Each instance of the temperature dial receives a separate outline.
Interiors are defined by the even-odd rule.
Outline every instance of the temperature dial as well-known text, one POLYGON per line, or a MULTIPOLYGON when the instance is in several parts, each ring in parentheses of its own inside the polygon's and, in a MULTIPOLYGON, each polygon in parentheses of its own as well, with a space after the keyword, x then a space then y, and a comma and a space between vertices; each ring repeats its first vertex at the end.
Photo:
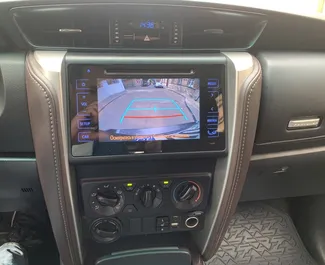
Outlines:
POLYGON ((124 205, 125 197, 123 192, 122 189, 117 187, 113 185, 105 184, 103 184, 99 186, 91 193, 90 204, 91 206, 94 211, 101 215, 107 216, 111 216, 121 211, 124 205))
POLYGON ((162 200, 162 192, 158 185, 154 185, 146 184, 148 185, 143 185, 136 190, 135 193, 136 200, 140 201, 141 205, 146 208, 155 208, 159 206, 161 204, 162 200))
POLYGON ((103 206, 115 207, 118 203, 119 202, 119 198, 117 194, 113 191, 112 190, 108 190, 103 192, 98 192, 96 198, 100 205, 103 206))
POLYGON ((192 181, 184 181, 179 184, 174 188, 172 198, 176 208, 181 209, 187 210, 192 209, 198 206, 202 202, 203 198, 203 191, 201 186, 199 183, 192 181))

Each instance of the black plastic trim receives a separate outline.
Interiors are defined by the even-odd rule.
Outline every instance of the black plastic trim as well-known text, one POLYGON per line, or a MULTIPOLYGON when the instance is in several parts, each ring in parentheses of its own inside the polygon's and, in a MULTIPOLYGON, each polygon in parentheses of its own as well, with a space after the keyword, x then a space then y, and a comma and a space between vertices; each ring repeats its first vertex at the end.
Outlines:
POLYGON ((260 52, 257 57, 262 65, 263 73, 263 85, 259 120, 255 142, 256 145, 266 145, 270 146, 274 144, 280 145, 287 143, 295 144, 297 142, 309 140, 325 138, 325 124, 323 120, 325 116, 325 109, 323 101, 324 92, 323 81, 323 77, 325 69, 325 53, 297 52, 260 52), (307 119, 311 117, 319 117, 321 121, 317 128, 290 130, 287 127, 290 120, 295 119, 307 119))
POLYGON ((34 147, 31 133, 30 120, 28 114, 27 97, 25 85, 25 53, 6 53, 4 54, 0 54, 0 153, 34 153, 34 147))
POLYGON ((45 207, 43 195, 40 183, 38 176, 36 165, 36 160, 27 158, 11 158, 7 157, 5 158, 0 158, 0 212, 7 212, 25 210, 37 205, 41 205, 45 207))
POLYGON ((272 199, 321 194, 325 194, 325 180, 323 172, 325 171, 325 166, 324 162, 325 156, 325 147, 318 147, 306 149, 257 155, 252 156, 248 173, 241 197, 241 201, 272 199))

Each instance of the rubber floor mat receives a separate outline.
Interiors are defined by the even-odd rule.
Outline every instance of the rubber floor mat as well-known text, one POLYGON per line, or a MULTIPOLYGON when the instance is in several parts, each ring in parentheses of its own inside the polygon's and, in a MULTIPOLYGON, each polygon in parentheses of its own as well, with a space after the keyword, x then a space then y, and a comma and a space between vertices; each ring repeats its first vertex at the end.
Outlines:
POLYGON ((212 259, 205 264, 211 265, 223 265, 227 264, 256 265, 316 265, 312 258, 305 248, 289 215, 266 204, 254 203, 243 203, 238 206, 236 213, 232 219, 223 241, 218 251, 212 259))

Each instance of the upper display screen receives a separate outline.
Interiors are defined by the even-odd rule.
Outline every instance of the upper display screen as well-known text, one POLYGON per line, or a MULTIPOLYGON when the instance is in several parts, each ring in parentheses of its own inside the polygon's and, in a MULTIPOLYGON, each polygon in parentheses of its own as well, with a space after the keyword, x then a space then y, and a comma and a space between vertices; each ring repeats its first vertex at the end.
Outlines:
POLYGON ((135 19, 131 20, 122 18, 115 19, 110 19, 110 43, 112 46, 127 47, 148 47, 155 48, 167 46, 178 47, 182 45, 182 36, 183 28, 182 24, 178 21, 164 20, 156 18, 157 19, 135 19))
MULTIPOLYGON (((199 104, 200 92, 199 79, 165 78, 157 78, 153 77, 144 79, 121 79, 101 78, 97 79, 98 124, 98 128, 101 133, 98 141, 103 142, 145 141, 168 140, 187 140, 200 138, 200 108, 199 104)), ((85 107, 81 115, 87 115, 89 107, 85 107)), ((86 94, 82 92, 81 97, 86 94)))
MULTIPOLYGON (((148 20, 144 21, 141 21, 136 24, 138 27, 139 28, 155 29, 159 29, 160 28, 160 24, 162 24, 158 21, 148 20)), ((129 22, 132 24, 133 26, 133 22, 129 22)))
POLYGON ((189 67, 181 65, 132 65, 132 69, 121 65, 106 66, 92 65, 69 65, 69 110, 71 134, 70 140, 71 146, 71 152, 73 156, 95 156, 118 155, 149 153, 169 153, 207 151, 221 151, 225 149, 224 96, 223 90, 224 84, 224 65, 202 65, 189 67))

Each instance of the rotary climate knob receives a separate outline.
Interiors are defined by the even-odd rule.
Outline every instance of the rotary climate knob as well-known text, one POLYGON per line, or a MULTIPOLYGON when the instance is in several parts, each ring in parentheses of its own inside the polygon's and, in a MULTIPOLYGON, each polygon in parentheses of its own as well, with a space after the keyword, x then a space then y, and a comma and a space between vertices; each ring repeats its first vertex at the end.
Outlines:
POLYGON ((162 200, 162 192, 158 185, 154 185, 148 184, 147 185, 143 185, 136 190, 135 195, 137 201, 140 201, 140 203, 143 207, 148 208, 155 208, 159 206, 161 204, 162 200))
POLYGON ((105 184, 98 186, 95 191, 91 193, 91 198, 90 202, 91 206, 94 210, 96 212, 101 215, 108 216, 114 215, 115 214, 121 211, 124 205, 125 197, 123 192, 121 188, 117 188, 116 186, 112 186, 105 184))
POLYGON ((197 185, 193 184, 188 182, 189 183, 184 183, 184 185, 180 186, 180 187, 176 194, 177 196, 177 200, 181 202, 190 201, 192 198, 197 196, 198 194, 199 189, 197 185))
POLYGON ((186 181, 179 183, 174 189, 172 195, 173 193, 173 201, 176 207, 176 208, 186 210, 192 209, 198 206, 202 202, 203 198, 203 191, 201 186, 199 183, 192 181, 186 181))
POLYGON ((151 208, 153 205, 154 201, 156 197, 155 191, 150 188, 145 188, 141 193, 140 198, 142 205, 146 208, 151 208))
POLYGON ((113 191, 112 190, 108 190, 103 192, 98 192, 96 198, 100 205, 105 206, 114 207, 118 204, 119 200, 119 198, 117 194, 113 191))

